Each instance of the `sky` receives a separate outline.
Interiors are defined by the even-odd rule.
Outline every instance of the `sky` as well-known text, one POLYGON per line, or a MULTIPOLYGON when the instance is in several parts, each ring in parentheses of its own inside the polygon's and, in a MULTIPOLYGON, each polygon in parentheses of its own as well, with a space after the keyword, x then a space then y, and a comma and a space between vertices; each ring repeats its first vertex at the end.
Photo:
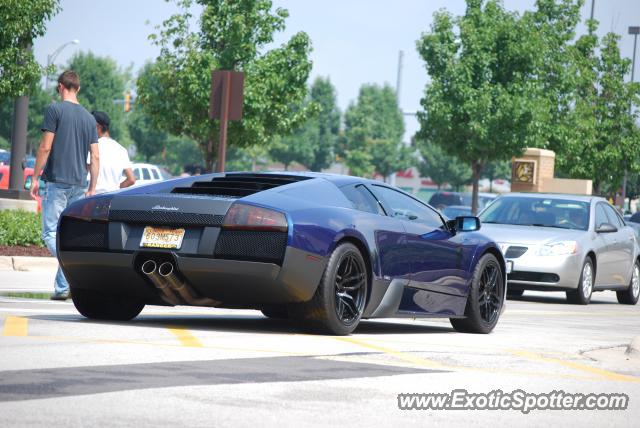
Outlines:
MULTIPOLYGON (((464 14, 465 0, 273 0, 274 6, 288 9, 290 15, 286 30, 276 36, 275 44, 281 44, 298 31, 305 31, 311 37, 313 49, 311 56, 313 62, 312 79, 318 76, 328 76, 336 88, 339 107, 343 111, 356 100, 360 86, 365 83, 389 84, 395 87, 398 75, 399 52, 403 51, 399 97, 401 107, 405 112, 406 140, 418 130, 418 123, 411 114, 417 111, 428 78, 423 62, 416 51, 416 41, 422 33, 429 31, 434 11, 445 9, 455 15, 464 14)), ((111 57, 123 68, 132 66, 135 73, 145 62, 155 60, 160 50, 148 41, 148 35, 155 32, 154 27, 179 10, 174 2, 159 0, 60 0, 62 10, 48 23, 46 34, 34 42, 34 55, 42 65, 47 64, 47 59, 58 47, 71 40, 78 39, 81 43, 65 47, 55 59, 54 63, 62 67, 76 51, 90 51, 97 55, 111 57)), ((623 56, 631 58, 633 51, 633 37, 627 34, 629 26, 640 26, 640 0, 595 0, 594 18, 600 22, 598 33, 603 35, 610 30, 621 35, 620 48, 623 56)), ((535 0, 502 0, 507 9, 520 12, 533 8, 535 0)), ((582 10, 583 20, 589 17, 592 0, 586 0, 582 10)), ((636 81, 640 79, 640 47, 636 61, 636 81)), ((586 33, 585 25, 579 25, 578 34, 586 33)))

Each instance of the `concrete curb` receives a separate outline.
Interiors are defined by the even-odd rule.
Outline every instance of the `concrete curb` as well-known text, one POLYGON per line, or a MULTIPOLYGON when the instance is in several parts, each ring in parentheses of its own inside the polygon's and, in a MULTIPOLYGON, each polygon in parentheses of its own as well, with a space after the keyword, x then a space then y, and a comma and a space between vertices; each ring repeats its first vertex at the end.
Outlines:
POLYGON ((640 336, 636 336, 631 342, 628 346, 626 351, 625 353, 629 356, 635 358, 640 359, 640 336))
POLYGON ((31 272, 47 272, 56 270, 58 267, 58 262, 56 258, 52 257, 41 257, 19 256, 0 256, 0 270, 28 271, 31 272))

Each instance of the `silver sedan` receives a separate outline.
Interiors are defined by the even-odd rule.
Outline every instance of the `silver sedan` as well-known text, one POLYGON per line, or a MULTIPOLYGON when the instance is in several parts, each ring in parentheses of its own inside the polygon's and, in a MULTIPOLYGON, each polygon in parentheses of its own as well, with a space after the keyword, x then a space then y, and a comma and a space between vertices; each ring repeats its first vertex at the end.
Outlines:
POLYGON ((515 194, 503 195, 481 213, 482 232, 499 244, 511 269, 508 279, 508 295, 519 296, 525 290, 566 291, 568 301, 580 304, 589 304, 593 291, 616 290, 619 303, 635 305, 640 294, 640 252, 634 231, 605 199, 600 197, 552 194, 515 194))

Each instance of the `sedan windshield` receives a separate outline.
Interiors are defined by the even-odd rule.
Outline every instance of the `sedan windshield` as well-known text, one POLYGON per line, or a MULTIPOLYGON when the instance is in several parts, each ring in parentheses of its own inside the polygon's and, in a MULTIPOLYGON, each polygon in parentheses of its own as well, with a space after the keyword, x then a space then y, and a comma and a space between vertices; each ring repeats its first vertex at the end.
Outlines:
POLYGON ((518 197, 514 196, 499 198, 483 212, 479 216, 483 223, 509 224, 582 230, 588 230, 589 218, 589 202, 561 199, 526 197, 518 197))

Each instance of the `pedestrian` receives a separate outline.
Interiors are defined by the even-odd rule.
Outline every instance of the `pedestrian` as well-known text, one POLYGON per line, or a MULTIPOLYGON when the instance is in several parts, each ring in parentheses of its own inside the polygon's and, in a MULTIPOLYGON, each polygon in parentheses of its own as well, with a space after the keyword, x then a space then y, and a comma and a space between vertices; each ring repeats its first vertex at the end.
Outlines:
POLYGON ((105 112, 97 111, 93 111, 92 114, 96 122, 98 138, 98 145, 100 156, 100 165, 98 178, 96 188, 96 194, 113 191, 131 186, 135 183, 136 179, 133 173, 131 164, 127 150, 110 136, 110 118, 105 112), (125 179, 121 180, 124 172, 125 179))
MULTIPOLYGON (((57 90, 62 100, 48 106, 44 114, 42 129, 43 134, 37 154, 33 177, 39 177, 42 170, 42 179, 46 182, 45 193, 42 202, 42 237, 48 249, 53 256, 57 256, 56 243, 57 224, 62 211, 73 202, 85 196, 94 196, 99 170, 98 139, 95 120, 91 114, 78 103, 77 96, 80 89, 80 78, 74 71, 68 70, 59 75, 57 90), (87 157, 90 152, 90 180, 87 188, 87 157)), ((55 291, 51 298, 53 300, 66 300, 69 296, 69 285, 61 269, 59 267, 54 282, 55 291)), ((34 178, 30 189, 31 197, 35 199, 39 190, 39 180, 34 178)))

